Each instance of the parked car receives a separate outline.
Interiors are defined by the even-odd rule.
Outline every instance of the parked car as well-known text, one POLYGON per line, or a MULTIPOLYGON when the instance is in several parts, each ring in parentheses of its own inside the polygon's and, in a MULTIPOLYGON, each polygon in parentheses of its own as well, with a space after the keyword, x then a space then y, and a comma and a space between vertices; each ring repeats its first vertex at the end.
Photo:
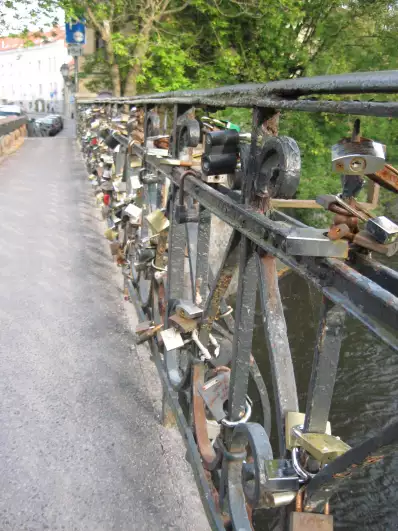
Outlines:
POLYGON ((46 135, 50 136, 54 136, 60 131, 60 127, 59 120, 53 117, 47 117, 43 118, 40 118, 35 121, 40 124, 40 128, 46 135))
POLYGON ((64 126, 63 117, 60 115, 55 114, 51 114, 46 117, 48 118, 52 118, 56 119, 59 123, 60 130, 62 130, 64 126))
POLYGON ((20 106, 16 105, 0 105, 0 116, 26 116, 26 113, 20 106))

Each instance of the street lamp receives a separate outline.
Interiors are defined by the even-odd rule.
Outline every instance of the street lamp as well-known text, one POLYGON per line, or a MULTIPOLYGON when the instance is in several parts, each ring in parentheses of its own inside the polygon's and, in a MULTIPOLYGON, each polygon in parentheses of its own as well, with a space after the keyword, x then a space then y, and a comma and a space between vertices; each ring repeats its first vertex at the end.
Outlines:
POLYGON ((65 81, 66 82, 69 77, 69 66, 65 63, 61 66, 60 71, 65 81))
MULTIPOLYGON (((70 101, 69 96, 70 93, 73 93, 73 89, 76 88, 71 85, 73 85, 72 80, 69 74, 69 68, 68 64, 65 63, 61 65, 60 71, 64 80, 65 87, 69 90, 65 91, 64 92, 64 105, 67 105, 69 110, 70 101)), ((70 110, 69 112, 68 110, 68 116, 69 114, 70 110)), ((73 115, 72 113, 72 117, 73 119, 73 115)))

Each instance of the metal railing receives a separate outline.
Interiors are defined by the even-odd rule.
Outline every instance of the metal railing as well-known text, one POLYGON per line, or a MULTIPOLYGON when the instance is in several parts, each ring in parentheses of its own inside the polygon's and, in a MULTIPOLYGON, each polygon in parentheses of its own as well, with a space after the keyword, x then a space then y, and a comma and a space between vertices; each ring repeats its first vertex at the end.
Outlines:
MULTIPOLYGON (((353 449, 328 432, 328 422, 346 313, 354 317, 394 350, 398 350, 398 274, 372 257, 373 250, 389 256, 397 250, 397 241, 376 241, 368 232, 355 229, 361 216, 373 219, 348 192, 355 171, 345 177, 345 196, 336 198, 326 207, 347 222, 322 230, 308 227, 275 208, 279 200, 290 201, 297 187, 300 170, 299 150, 293 139, 278 136, 278 114, 281 110, 398 117, 397 101, 374 101, 374 94, 398 94, 398 71, 351 74, 226 87, 208 90, 182 91, 128 98, 79 100, 79 138, 103 214, 108 223, 107 236, 125 277, 126 294, 135 301, 144 324, 137 328, 137 342, 149 341, 165 394, 164 404, 165 422, 174 418, 181 432, 212 529, 252 529, 252 509, 278 508, 281 528, 287 526, 288 508, 296 499, 296 509, 317 514, 328 510, 328 499, 357 466, 374 463, 395 450, 398 442, 397 422, 353 449), (291 351, 278 284, 277 259, 314 286, 323 294, 322 306, 305 413, 300 415, 291 351), (271 408, 266 387, 251 352, 256 298, 259 291, 273 386, 271 408), (203 114, 229 107, 252 107, 251 136, 215 128, 203 114), (233 230, 219 269, 213 272, 209 265, 211 215, 219 218, 233 230), (235 309, 229 308, 225 297, 235 270, 239 275, 235 309), (327 100, 324 95, 372 94, 372 101, 358 101, 347 98, 327 100), (240 189, 232 190, 225 185, 225 174, 240 175, 240 189), (348 229, 343 238, 331 236, 343 226, 348 229), (277 429, 276 441, 270 438, 271 425, 277 429), (182 281, 184 271, 188 272, 189 283, 182 281), (172 124, 165 123, 171 114, 172 124)), ((379 171, 367 175, 374 181, 389 188, 379 171)), ((390 190, 397 191, 397 176, 389 169, 390 190)), ((362 146, 358 121, 351 141, 362 146)))

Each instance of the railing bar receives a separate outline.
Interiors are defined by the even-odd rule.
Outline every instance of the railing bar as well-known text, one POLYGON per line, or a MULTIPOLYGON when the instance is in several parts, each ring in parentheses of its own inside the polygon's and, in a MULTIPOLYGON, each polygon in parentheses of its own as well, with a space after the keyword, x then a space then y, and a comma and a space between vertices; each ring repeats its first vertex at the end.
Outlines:
POLYGON ((276 417, 280 456, 284 456, 285 450, 284 419, 286 413, 298 411, 298 402, 296 384, 285 318, 278 283, 278 278, 275 258, 268 255, 262 256, 256 255, 259 283, 260 297, 263 315, 264 332, 267 343, 277 412, 276 417))
POLYGON ((136 105, 143 105, 147 104, 158 105, 164 105, 211 106, 217 108, 233 107, 240 108, 256 107, 280 110, 285 110, 316 113, 321 112, 348 115, 352 114, 357 115, 383 117, 398 117, 398 103, 389 101, 383 102, 356 101, 302 100, 286 99, 286 100, 274 97, 256 97, 246 94, 242 94, 235 98, 231 97, 215 98, 217 97, 175 97, 167 99, 161 99, 157 96, 147 100, 130 101, 136 105))
POLYGON ((185 252, 186 237, 184 225, 176 223, 175 214, 175 200, 177 191, 175 185, 172 184, 170 210, 170 222, 168 248, 167 287, 167 305, 166 326, 168 326, 168 321, 170 306, 172 303, 173 299, 183 299, 184 283, 181 279, 181 275, 184 270, 185 252))
POLYGON ((240 250, 241 235, 238 231, 233 231, 229 241, 220 267, 212 287, 204 305, 203 322, 201 327, 199 336, 202 343, 207 344, 208 340, 208 336, 211 331, 213 321, 214 321, 220 308, 220 301, 225 295, 237 267, 240 250))
POLYGON ((358 254, 355 258, 354 262, 350 264, 354 269, 362 275, 370 279, 391 293, 398 297, 398 272, 380 263, 365 255, 358 254))
POLYGON ((342 307, 334 304, 328 298, 323 297, 321 308, 320 322, 316 342, 312 370, 307 398, 306 414, 304 426, 304 432, 311 432, 322 433, 326 432, 326 427, 329 415, 336 378, 344 327, 346 313, 342 307))
MULTIPOLYGON (((166 394, 167 400, 175 417, 180 432, 187 450, 193 473, 201 499, 204 508, 212 530, 217 531, 224 531, 225 529, 215 505, 210 487, 205 475, 201 458, 199 454, 193 434, 186 420, 183 412, 178 400, 178 395, 171 388, 161 359, 155 342, 151 341, 150 346, 154 362, 161 380, 162 387, 166 394)), ((137 299, 136 292, 130 280, 128 280, 128 286, 129 292, 139 316, 140 320, 145 321, 146 317, 137 299)))
MULTIPOLYGON (((370 93, 393 93, 398 92, 398 69, 389 71, 369 72, 363 72, 334 75, 327 75, 270 82, 265 84, 246 83, 209 89, 185 90, 166 92, 155 94, 160 100, 172 97, 201 96, 214 96, 227 98, 231 95, 240 94, 252 94, 259 95, 275 94, 280 96, 284 95, 289 97, 296 96, 319 94, 347 94, 370 93)), ((129 97, 119 98, 96 98, 94 102, 101 102, 105 103, 116 100, 124 103, 129 102, 145 101, 152 97, 150 93, 133 98, 129 97)))
POLYGON ((235 315, 235 328, 233 337, 231 371, 228 404, 228 419, 234 421, 239 421, 244 413, 248 386, 254 322, 257 285, 258 283, 256 267, 256 255, 253 251, 252 243, 246 238, 241 238, 240 245, 239 274, 235 315))
POLYGON ((343 307, 345 311, 360 322, 370 331, 396 352, 398 352, 398 338, 393 333, 388 330, 379 322, 373 319, 358 306, 351 301, 343 294, 334 288, 324 287, 321 292, 328 298, 336 304, 338 304, 343 307))
POLYGON ((185 226, 188 255, 190 273, 191 293, 192 298, 192 302, 195 302, 196 295, 195 284, 195 275, 196 265, 198 257, 197 249, 198 235, 198 223, 186 223, 185 226))
POLYGON ((197 260, 195 265, 194 280, 194 301, 201 307, 203 307, 209 292, 209 252, 210 242, 211 220, 211 215, 209 211, 199 206, 199 219, 197 239, 197 260))

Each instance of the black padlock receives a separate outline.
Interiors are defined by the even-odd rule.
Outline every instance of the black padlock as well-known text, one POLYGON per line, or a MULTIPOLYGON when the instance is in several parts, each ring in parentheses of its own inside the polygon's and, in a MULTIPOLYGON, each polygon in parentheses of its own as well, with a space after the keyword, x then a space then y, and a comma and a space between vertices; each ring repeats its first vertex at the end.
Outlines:
POLYGON ((178 224, 188 223, 192 222, 197 223, 199 220, 199 210, 197 205, 189 209, 186 205, 177 204, 175 211, 175 219, 178 224))
POLYGON ((212 154, 238 153, 239 141, 240 137, 238 131, 234 130, 225 130, 223 131, 219 131, 211 132, 206 134, 205 145, 205 154, 209 155, 212 154))
POLYGON ((109 134, 104 140, 106 145, 111 149, 115 149, 119 144, 118 140, 115 139, 112 134, 109 134))
POLYGON ((236 153, 228 153, 224 154, 212 154, 208 155, 203 153, 201 163, 202 172, 206 175, 220 175, 232 173, 235 171, 237 164, 238 158, 236 153))

